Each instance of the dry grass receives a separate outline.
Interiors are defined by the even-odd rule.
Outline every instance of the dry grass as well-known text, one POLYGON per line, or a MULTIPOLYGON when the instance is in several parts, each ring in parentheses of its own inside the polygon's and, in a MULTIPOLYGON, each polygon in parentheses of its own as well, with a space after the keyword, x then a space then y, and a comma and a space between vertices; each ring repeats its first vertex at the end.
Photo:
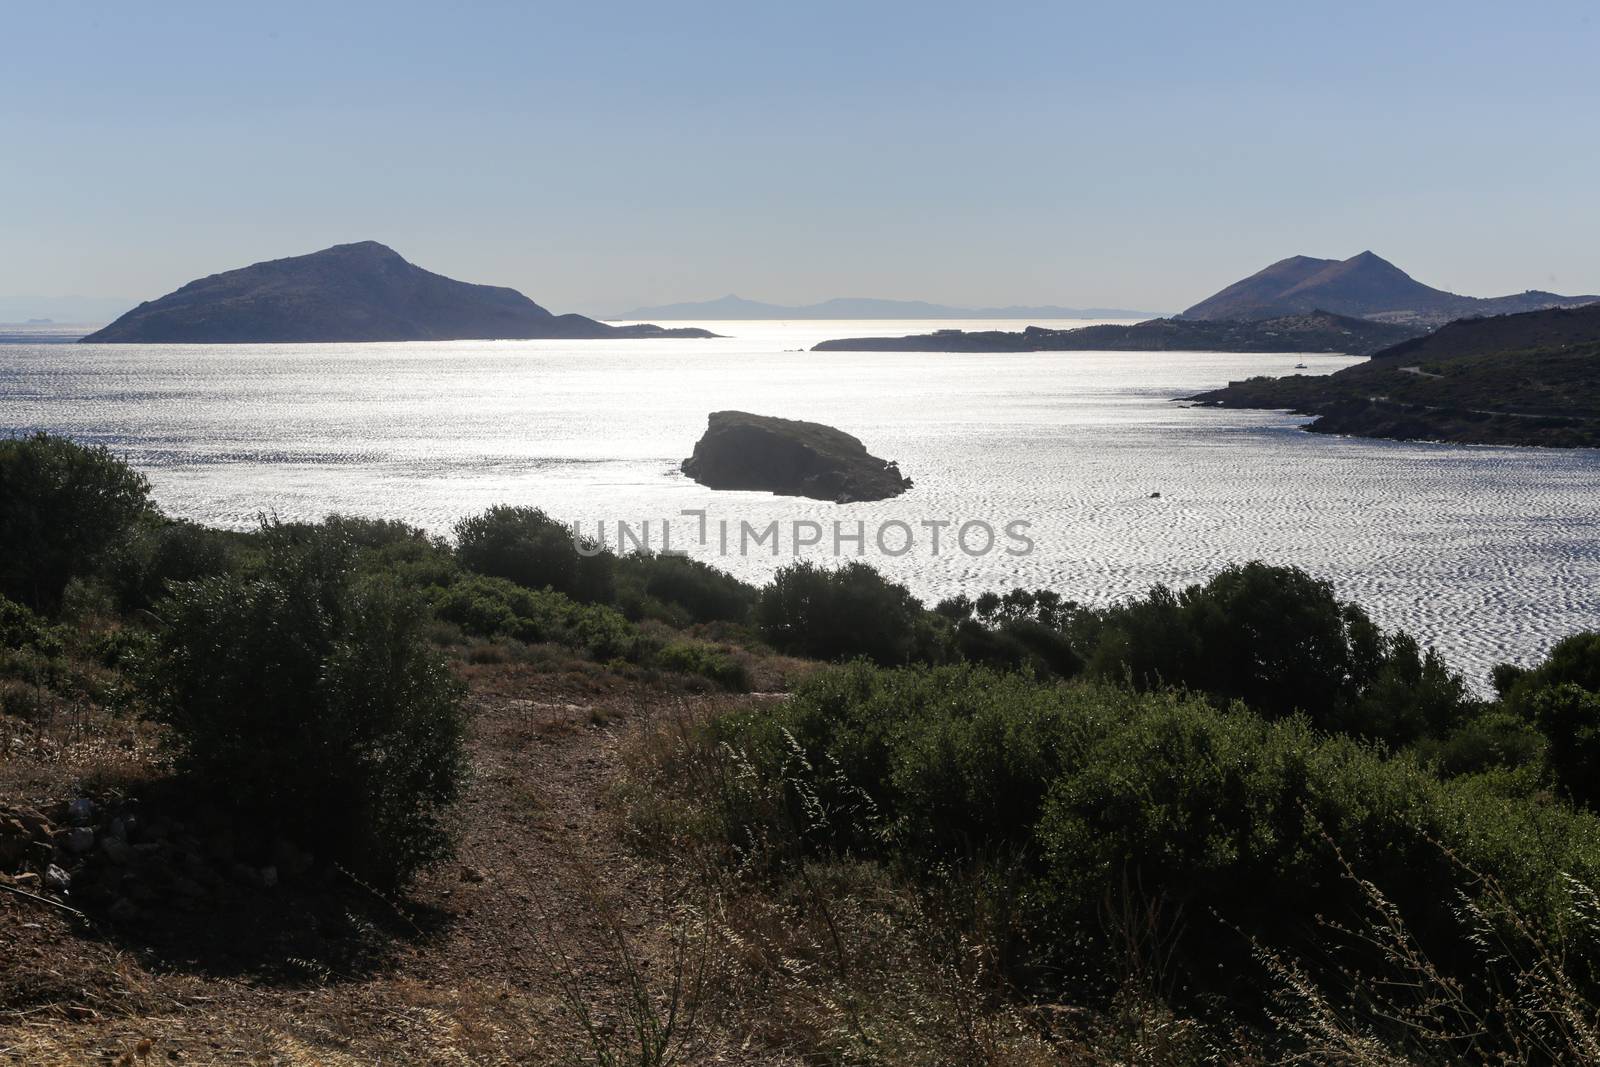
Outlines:
MULTIPOLYGON (((1347 865, 1367 904, 1366 916, 1350 924, 1325 923, 1321 959, 1314 968, 1268 946, 1257 946, 1261 977, 1276 993, 1267 1016, 1230 1017, 1225 1006, 1202 1019, 1170 1009, 1174 950, 1186 920, 1131 880, 1107 897, 1103 924, 1123 959, 1112 1002, 1089 1008, 1025 1000, 1007 980, 1002 952, 1008 933, 992 884, 965 884, 953 871, 938 885, 910 886, 877 864, 807 855, 776 833, 731 846, 726 814, 772 804, 768 817, 747 821, 757 827, 782 823, 782 790, 804 789, 803 781, 767 782, 738 752, 711 742, 702 726, 737 702, 676 703, 656 707, 624 750, 627 770, 616 793, 621 829, 639 850, 696 879, 729 976, 722 1009, 728 1026, 766 1047, 808 1063, 926 1065, 1160 1064, 1325 1064, 1355 1067, 1466 1063, 1487 1065, 1600 1063, 1600 1009, 1558 946, 1600 943, 1600 899, 1587 885, 1569 885, 1577 929, 1537 929, 1496 882, 1461 866, 1460 937, 1477 950, 1491 982, 1489 997, 1436 968, 1392 903, 1347 865)), ((828 819, 820 800, 801 794, 797 806, 810 819, 828 819)))
MULTIPOLYGON (((1065 1065, 1561 1063, 1600 1062, 1597 1011, 1544 932, 1530 928, 1494 885, 1463 871, 1462 928, 1507 980, 1494 1006, 1471 1005, 1420 953, 1396 912, 1368 885, 1368 921, 1328 933, 1386 962, 1378 971, 1348 970, 1340 981, 1263 947, 1260 964, 1280 985, 1270 1029, 1206 1025, 1166 1006, 1171 945, 1186 917, 1154 908, 1135 882, 1108 897, 1105 920, 1124 945, 1120 997, 1092 1008, 1026 999, 1007 977, 1007 911, 990 884, 951 875, 940 886, 912 885, 878 864, 805 855, 777 836, 730 845, 722 815, 729 805, 777 804, 781 795, 735 752, 708 743, 703 723, 736 708, 769 706, 780 694, 690 694, 671 679, 600 666, 548 648, 458 658, 472 691, 474 781, 459 813, 460 859, 427 873, 395 914, 435 914, 435 926, 363 933, 388 940, 381 967, 347 975, 309 959, 293 978, 247 971, 223 976, 4 893, 0 902, 0 1063, 591 1064, 976 1065, 1018 1067, 1065 1065)), ((9 699, 27 715, 0 718, 0 795, 58 799, 92 782, 134 785, 162 774, 155 729, 92 704, 34 692, 9 699)), ((756 676, 788 684, 811 665, 752 654, 756 676)), ((1584 887, 1571 887, 1590 928, 1567 934, 1600 939, 1600 905, 1584 887)), ((811 818, 828 817, 812 797, 811 818)))
POLYGON ((1209 1050, 1199 1026, 1174 1017, 1151 998, 1128 998, 1112 1016, 1019 1000, 1001 973, 1000 951, 982 927, 955 921, 947 902, 903 884, 878 864, 802 857, 782 842, 767 840, 732 848, 719 821, 719 808, 737 791, 739 804, 778 802, 734 751, 708 743, 700 726, 740 700, 658 705, 624 750, 628 770, 616 793, 621 828, 637 848, 694 880, 727 979, 721 1006, 725 1025, 766 1049, 808 1063, 1039 1067, 1064 1064, 1172 1064, 1200 1062, 1209 1050))

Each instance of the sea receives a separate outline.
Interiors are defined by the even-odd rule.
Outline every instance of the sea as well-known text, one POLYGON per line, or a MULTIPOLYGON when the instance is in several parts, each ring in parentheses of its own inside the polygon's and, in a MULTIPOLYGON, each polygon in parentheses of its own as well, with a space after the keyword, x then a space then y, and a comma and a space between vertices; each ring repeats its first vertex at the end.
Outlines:
POLYGON ((446 537, 457 520, 496 504, 536 506, 614 547, 680 550, 755 582, 801 557, 828 564, 864 559, 930 602, 953 594, 1044 587, 1092 605, 1204 580, 1229 564, 1253 560, 1300 566, 1362 605, 1383 625, 1411 631, 1480 685, 1495 662, 1532 662, 1563 635, 1600 625, 1600 451, 1404 443, 1308 434, 1293 414, 1201 408, 1178 399, 1249 375, 1328 374, 1358 360, 1313 354, 1067 352, 982 354, 809 352, 822 339, 1084 322, 706 321, 718 339, 263 345, 80 345, 72 329, 32 325, 0 332, 0 435, 44 429, 108 447, 146 474, 165 512, 211 525, 247 529, 266 516, 309 520, 334 512, 401 519, 446 537), (846 505, 753 492, 708 491, 679 473, 712 412, 726 408, 827 423, 859 437, 873 454, 896 461, 915 486, 897 499, 846 505))

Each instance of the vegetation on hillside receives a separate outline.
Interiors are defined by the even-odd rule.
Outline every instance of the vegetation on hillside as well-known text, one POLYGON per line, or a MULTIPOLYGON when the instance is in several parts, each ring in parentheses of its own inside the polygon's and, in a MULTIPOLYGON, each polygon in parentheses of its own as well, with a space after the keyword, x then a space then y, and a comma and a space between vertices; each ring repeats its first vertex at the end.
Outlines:
MULTIPOLYGON (((402 523, 345 516, 226 533, 164 518, 149 503, 144 482, 104 451, 43 435, 0 443, 7 569, 0 573, 0 742, 7 757, 47 746, 41 725, 62 708, 80 740, 93 713, 101 746, 138 772, 53 782, 67 830, 35 840, 37 813, 0 811, 0 875, 24 897, 87 910, 104 930, 126 931, 231 876, 264 888, 293 875, 313 902, 325 882, 396 894, 451 851, 474 711, 460 680, 477 663, 582 663, 586 678, 629 678, 655 697, 631 744, 633 773, 620 794, 632 840, 694 904, 692 944, 723 954, 690 984, 755 1041, 835 1062, 1580 1062, 1598 1040, 1600 843, 1600 635, 1572 635, 1536 666, 1496 669, 1493 694, 1479 694, 1407 634, 1386 631, 1307 573, 1255 563, 1225 568, 1206 583, 1102 606, 1079 605, 1054 590, 1014 590, 926 605, 867 565, 792 564, 759 589, 685 558, 579 550, 562 524, 532 508, 497 508, 462 521, 449 542, 402 523), (737 697, 782 656, 815 661, 783 700, 737 697), (135 892, 155 862, 172 862, 170 898, 135 892), (206 825, 209 847, 166 824, 206 825), (685 692, 724 694, 689 710, 685 692)), ((637 1033, 675 1048, 661 1001, 625 954, 637 1033)), ((340 929, 353 905, 343 897, 315 922, 340 929)), ((597 1059, 615 1055, 616 1035, 591 1028, 597 1059)), ((508 806, 528 784, 497 777, 497 801, 508 806)))

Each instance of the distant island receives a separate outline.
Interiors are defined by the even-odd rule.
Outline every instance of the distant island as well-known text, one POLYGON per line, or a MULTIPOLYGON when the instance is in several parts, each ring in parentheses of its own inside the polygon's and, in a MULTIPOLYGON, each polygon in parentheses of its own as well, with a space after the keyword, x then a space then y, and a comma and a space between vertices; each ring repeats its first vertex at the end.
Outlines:
POLYGON ((1189 351, 1341 353, 1366 355, 1419 334, 1419 328, 1368 321, 1318 310, 1269 320, 1239 322, 1156 319, 1132 325, 1102 325, 1063 330, 1030 327, 1022 331, 979 331, 941 330, 933 333, 894 338, 875 337, 828 340, 813 346, 813 351, 1007 352, 1040 351, 1189 351))
POLYGON ((1296 256, 1281 260, 1197 303, 1178 316, 1184 320, 1231 321, 1277 318, 1319 309, 1355 317, 1427 327, 1466 317, 1507 314, 1557 307, 1571 307, 1600 301, 1600 296, 1566 296, 1535 290, 1494 298, 1473 298, 1436 289, 1416 281, 1396 266, 1368 250, 1343 261, 1296 256))
POLYGON ((1213 406, 1290 410, 1319 417, 1305 428, 1315 432, 1410 440, 1565 447, 1600 447, 1600 303, 1573 309, 1555 309, 1453 322, 1430 334, 1385 349, 1366 362, 1329 375, 1250 379, 1186 399, 1213 406))
POLYGON ((896 464, 871 455, 859 438, 820 423, 757 415, 740 411, 721 411, 710 414, 707 429, 680 469, 692 479, 714 490, 753 490, 846 503, 886 499, 900 495, 912 486, 911 480, 902 476, 896 464))
POLYGON ((369 241, 335 246, 314 253, 260 263, 196 280, 156 300, 142 303, 104 328, 81 339, 85 343, 269 343, 571 338, 712 337, 703 329, 669 329, 648 325, 616 327, 575 314, 555 315, 514 289, 458 281, 418 268, 381 243, 369 241))
POLYGON ((971 309, 918 301, 859 298, 836 298, 808 305, 794 306, 752 301, 730 294, 719 299, 639 308, 627 313, 606 317, 614 321, 656 320, 873 319, 1038 319, 1105 318, 1142 319, 1155 317, 1158 313, 1117 308, 1078 308, 1055 306, 1014 306, 971 309))

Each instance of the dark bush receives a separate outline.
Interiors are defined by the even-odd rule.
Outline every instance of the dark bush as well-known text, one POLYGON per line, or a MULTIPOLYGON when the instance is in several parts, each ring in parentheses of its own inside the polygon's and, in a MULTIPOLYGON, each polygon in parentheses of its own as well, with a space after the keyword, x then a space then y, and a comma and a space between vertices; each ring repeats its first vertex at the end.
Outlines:
POLYGON ((1436 763, 1441 773, 1450 776, 1478 773, 1498 768, 1513 770, 1528 768, 1539 774, 1543 771, 1548 743, 1544 735, 1521 716, 1498 708, 1491 708, 1470 719, 1443 740, 1423 742, 1417 746, 1418 754, 1436 763))
POLYGON ((1541 663, 1530 669, 1504 665, 1496 669, 1497 686, 1511 705, 1515 705, 1528 693, 1553 685, 1571 684, 1591 692, 1600 692, 1600 632, 1588 631, 1569 636, 1556 644, 1541 663))
POLYGON ((319 525, 331 534, 340 538, 358 550, 377 551, 400 548, 402 556, 409 549, 443 546, 443 542, 431 537, 423 530, 402 521, 335 513, 326 516, 319 525))
POLYGON ((870 566, 854 561, 833 570, 804 561, 781 569, 761 592, 756 614, 762 637, 780 651, 825 660, 836 660, 864 656, 882 665, 893 665, 940 657, 943 637, 941 622, 902 586, 889 582, 870 566))
POLYGON ((1600 694, 1570 682, 1563 682, 1520 693, 1516 702, 1520 713, 1528 717, 1549 742, 1548 761, 1557 779, 1569 795, 1578 802, 1593 807, 1600 803, 1600 740, 1600 694))
POLYGON ((69 579, 92 572, 108 548, 120 542, 138 519, 150 512, 148 481, 103 447, 85 447, 60 437, 39 433, 29 437, 0 440, 0 594, 39 611, 54 612, 69 579))
POLYGON ((1337 600, 1330 585, 1299 570, 1252 563, 1226 568, 1207 583, 1176 592, 1158 586, 1147 597, 1102 611, 1091 621, 1072 624, 1091 636, 1088 669, 1096 678, 1129 682, 1142 690, 1170 684, 1202 692, 1222 701, 1238 699, 1271 718, 1302 712, 1316 725, 1400 744, 1449 733, 1474 710, 1462 683, 1431 651, 1424 654, 1408 634, 1384 634, 1358 606, 1337 600))
POLYGON ((1267 714, 1288 714, 1299 709, 1324 721, 1345 692, 1348 680, 1364 668, 1362 642, 1372 643, 1376 631, 1358 610, 1340 605, 1328 584, 1295 569, 1252 564, 1226 568, 1203 586, 1192 586, 1175 595, 1159 588, 1148 597, 1107 613, 1107 629, 1124 631, 1119 642, 1103 641, 1094 658, 1097 675, 1114 679, 1128 671, 1137 685, 1179 684, 1226 698, 1236 698, 1267 714))
POLYGON ((618 558, 615 565, 618 603, 631 618, 657 618, 680 625, 721 621, 739 623, 748 619, 758 596, 757 589, 712 566, 686 557, 639 553, 631 553, 618 558))
POLYGON ((845 851, 883 858, 929 878, 944 879, 950 868, 1007 856, 1016 866, 1024 941, 1050 966, 1070 961, 1091 973, 1120 948, 1109 943, 1107 902, 1130 889, 1167 914, 1181 913, 1188 928, 1173 963, 1214 988, 1219 966, 1239 975, 1249 969, 1247 934, 1299 949, 1326 944, 1317 917, 1347 915, 1362 906, 1362 893, 1344 874, 1344 860, 1388 895, 1441 966, 1466 966, 1470 953, 1454 925, 1466 869, 1493 877, 1544 929, 1561 930, 1573 905, 1567 875, 1593 885, 1600 876, 1600 820, 1558 804, 1509 795, 1503 783, 1475 776, 1443 782, 1410 758, 1387 758, 1351 739, 1318 735, 1301 716, 1272 723, 1241 708, 1219 709, 1201 699, 1083 684, 1049 686, 968 666, 886 671, 854 664, 811 677, 785 705, 720 720, 716 735, 749 758, 759 781, 781 785, 790 802, 784 826, 749 826, 754 807, 729 804, 728 831, 741 843, 788 833, 813 852, 845 851))
POLYGON ((1071 632, 1077 628, 1083 613, 1078 605, 1049 590, 1030 591, 1018 588, 1006 594, 984 593, 974 600, 963 595, 941 601, 933 611, 953 624, 953 651, 960 660, 1005 669, 1028 669, 1037 674, 1071 677, 1081 672, 1085 663, 1071 632))
POLYGON ((1591 807, 1600 805, 1600 632, 1577 633, 1557 643, 1542 662, 1529 669, 1504 664, 1494 670, 1494 682, 1502 697, 1500 704, 1506 715, 1537 729, 1548 741, 1547 760, 1557 782, 1575 800, 1591 807))
POLYGON ((396 885, 447 848, 442 812, 457 794, 465 766, 458 684, 422 639, 427 610, 417 598, 380 579, 356 579, 352 565, 353 545, 331 531, 268 527, 262 532, 266 560, 260 577, 221 576, 181 585, 158 607, 165 624, 144 677, 155 714, 172 726, 182 766, 201 788, 216 794, 267 832, 281 832, 381 884, 396 885))
POLYGON ((172 521, 158 518, 145 522, 131 534, 125 543, 112 552, 105 569, 107 583, 121 610, 145 609, 170 593, 173 584, 222 575, 235 569, 238 564, 240 536, 182 521, 172 521))
POLYGON ((454 527, 459 561, 468 569, 487 576, 504 578, 532 589, 550 588, 583 603, 611 603, 614 599, 614 556, 589 540, 584 540, 585 552, 579 552, 572 529, 534 508, 496 506, 479 515, 464 519, 454 527), (593 548, 595 554, 584 554, 593 548))

